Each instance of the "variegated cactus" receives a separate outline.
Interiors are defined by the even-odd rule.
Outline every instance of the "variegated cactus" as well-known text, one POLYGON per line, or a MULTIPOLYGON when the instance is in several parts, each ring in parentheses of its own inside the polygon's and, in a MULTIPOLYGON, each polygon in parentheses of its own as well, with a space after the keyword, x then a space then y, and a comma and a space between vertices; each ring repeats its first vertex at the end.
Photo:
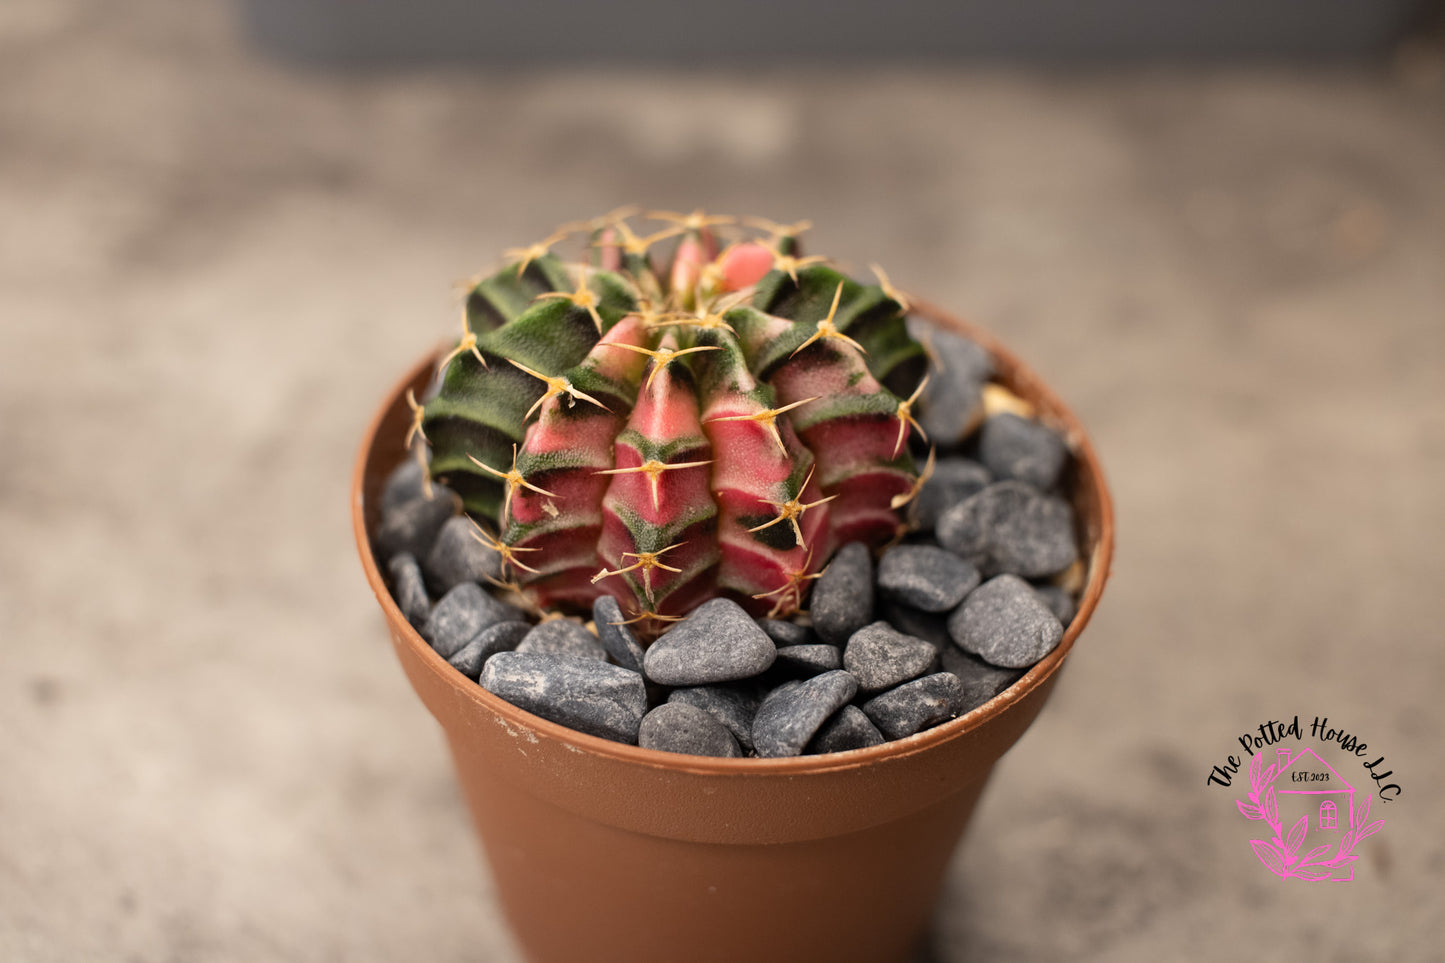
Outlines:
POLYGON ((910 410, 923 381, 927 356, 903 325, 906 304, 880 273, 880 285, 861 285, 814 257, 800 257, 796 237, 802 228, 703 215, 650 214, 667 227, 639 237, 621 211, 587 224, 570 225, 533 247, 508 252, 512 263, 468 288, 462 341, 443 360, 434 394, 417 412, 417 426, 431 446, 430 472, 460 494, 480 533, 501 552, 507 573, 539 607, 578 612, 603 593, 613 594, 646 635, 715 595, 732 597, 756 614, 786 615, 806 606, 809 585, 838 546, 854 540, 879 545, 899 532, 899 508, 919 486, 908 436, 918 428, 910 410), (566 264, 550 249, 573 232, 588 235, 586 263, 566 264), (671 261, 658 271, 650 252, 662 241, 676 238, 671 261), (719 251, 718 235, 735 238, 719 251))

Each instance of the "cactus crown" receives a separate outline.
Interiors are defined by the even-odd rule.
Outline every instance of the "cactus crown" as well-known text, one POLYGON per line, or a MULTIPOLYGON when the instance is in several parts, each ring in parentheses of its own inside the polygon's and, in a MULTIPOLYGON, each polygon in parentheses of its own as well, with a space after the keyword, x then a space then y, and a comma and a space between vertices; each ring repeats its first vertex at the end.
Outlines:
POLYGON ((807 227, 708 215, 647 214, 667 226, 641 237, 623 212, 563 228, 539 244, 507 252, 511 264, 467 287, 463 338, 442 362, 433 396, 417 412, 417 428, 432 446, 430 473, 460 494, 482 537, 502 554, 506 574, 539 607, 580 610, 606 592, 648 635, 709 598, 725 594, 757 614, 788 615, 805 606, 809 585, 839 545, 853 541, 881 544, 902 530, 897 510, 919 488, 908 440, 928 358, 904 326, 906 303, 880 272, 880 285, 861 285, 815 257, 801 257, 796 236, 807 227), (550 249, 576 232, 589 238, 584 263, 565 264, 550 249), (651 253, 660 241, 675 239, 675 250, 659 271, 651 253), (732 238, 719 252, 718 235, 732 238))

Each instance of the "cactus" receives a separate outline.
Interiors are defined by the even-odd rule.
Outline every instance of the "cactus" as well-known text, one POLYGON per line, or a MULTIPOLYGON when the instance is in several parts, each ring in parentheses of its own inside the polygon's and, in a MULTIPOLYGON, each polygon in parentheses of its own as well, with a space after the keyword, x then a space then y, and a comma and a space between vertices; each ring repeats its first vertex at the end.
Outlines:
POLYGON ((809 585, 839 546, 855 540, 877 546, 902 530, 897 508, 918 488, 910 437, 919 428, 911 413, 928 359, 904 327, 905 303, 880 272, 880 285, 859 284, 815 256, 800 256, 797 236, 807 225, 781 226, 705 215, 649 214, 667 226, 641 237, 621 211, 589 223, 567 226, 538 245, 507 252, 512 262, 467 290, 461 340, 441 362, 432 397, 417 409, 417 430, 431 445, 430 473, 459 494, 481 537, 500 552, 509 578, 540 608, 577 612, 604 592, 613 595, 646 636, 715 595, 734 598, 755 614, 786 615, 805 607, 809 585), (551 249, 576 232, 588 235, 583 262, 566 264, 551 249), (654 267, 652 248, 675 238, 675 250, 663 270, 654 267), (736 235, 720 252, 718 236, 736 235))

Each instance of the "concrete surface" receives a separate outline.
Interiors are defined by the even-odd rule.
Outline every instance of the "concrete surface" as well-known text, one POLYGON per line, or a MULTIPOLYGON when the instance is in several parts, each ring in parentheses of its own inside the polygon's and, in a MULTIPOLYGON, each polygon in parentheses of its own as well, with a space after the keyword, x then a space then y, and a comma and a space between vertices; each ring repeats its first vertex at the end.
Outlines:
POLYGON ((629 202, 815 218, 814 249, 887 265, 897 283, 988 323, 1060 388, 1095 434, 1118 498, 1120 547, 1114 580, 1048 711, 1001 767, 939 905, 932 957, 966 960, 1433 959, 1440 953, 1441 803, 1445 445, 1445 97, 1437 58, 1410 56, 1395 70, 1044 76, 962 72, 658 74, 644 68, 603 74, 325 76, 288 73, 239 50, 221 6, 9 0, 0 12, 0 960, 514 960, 434 726, 400 675, 352 552, 345 500, 350 461, 365 419, 403 365, 452 331, 449 283, 562 221, 629 202), (1248 853, 1248 825, 1206 776, 1259 721, 1324 714, 1385 754, 1403 790, 1348 886, 1274 880, 1248 853))

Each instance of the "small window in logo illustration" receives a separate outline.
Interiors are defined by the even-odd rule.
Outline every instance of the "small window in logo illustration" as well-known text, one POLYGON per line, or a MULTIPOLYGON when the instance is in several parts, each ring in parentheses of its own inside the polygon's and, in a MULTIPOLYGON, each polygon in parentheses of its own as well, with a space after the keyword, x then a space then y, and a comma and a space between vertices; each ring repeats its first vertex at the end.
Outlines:
POLYGON ((1332 830, 1336 828, 1336 808, 1334 803, 1330 801, 1323 801, 1320 806, 1319 823, 1322 830, 1328 829, 1332 830))

